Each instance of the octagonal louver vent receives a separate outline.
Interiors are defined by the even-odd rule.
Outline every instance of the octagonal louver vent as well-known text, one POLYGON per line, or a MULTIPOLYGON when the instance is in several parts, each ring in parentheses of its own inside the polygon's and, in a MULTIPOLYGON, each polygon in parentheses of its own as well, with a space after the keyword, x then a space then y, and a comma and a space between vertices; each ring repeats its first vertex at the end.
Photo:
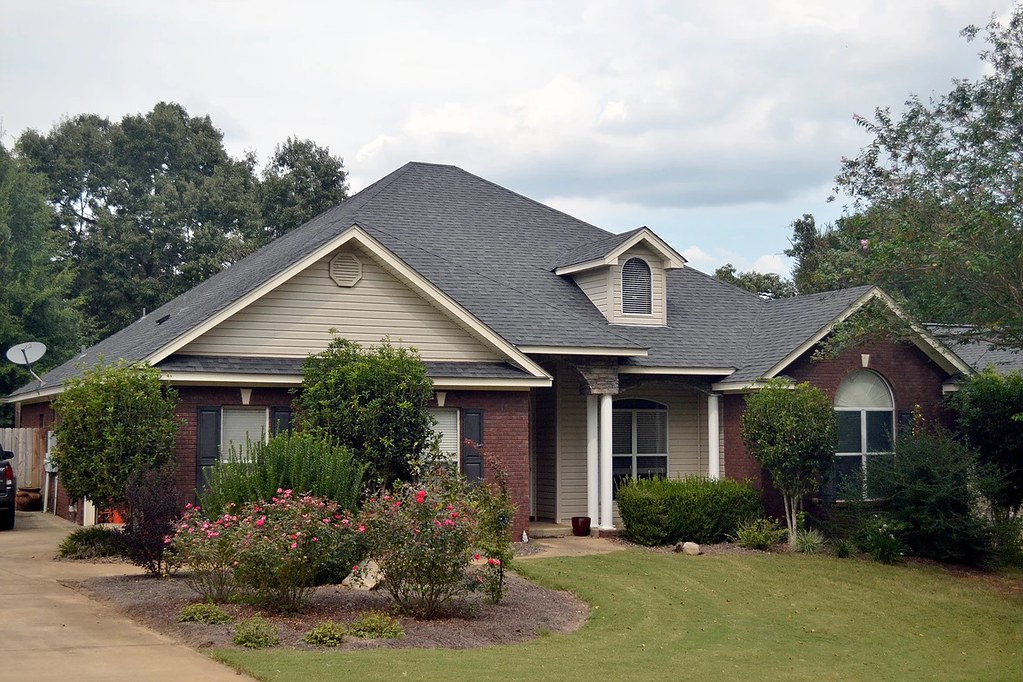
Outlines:
POLYGON ((348 253, 340 253, 333 258, 329 264, 329 274, 331 278, 339 287, 353 287, 362 278, 362 266, 361 262, 355 255, 348 253))

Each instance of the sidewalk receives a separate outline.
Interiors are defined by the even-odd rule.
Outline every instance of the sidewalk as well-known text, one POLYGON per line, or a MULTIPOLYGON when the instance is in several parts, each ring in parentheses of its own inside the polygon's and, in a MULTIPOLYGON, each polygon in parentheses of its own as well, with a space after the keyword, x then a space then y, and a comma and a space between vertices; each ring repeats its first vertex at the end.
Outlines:
POLYGON ((528 544, 540 549, 516 557, 516 561, 538 558, 565 557, 583 556, 608 553, 625 549, 627 546, 612 539, 589 536, 582 537, 566 536, 567 537, 531 539, 528 544))
POLYGON ((199 680, 212 682, 247 679, 195 651, 168 638, 136 624, 105 604, 91 600, 73 588, 76 582, 92 577, 140 572, 135 568, 121 563, 103 564, 52 561, 57 545, 75 526, 61 519, 37 512, 18 514, 15 530, 0 532, 0 646, 4 650, 3 679, 41 681, 160 681, 199 680))

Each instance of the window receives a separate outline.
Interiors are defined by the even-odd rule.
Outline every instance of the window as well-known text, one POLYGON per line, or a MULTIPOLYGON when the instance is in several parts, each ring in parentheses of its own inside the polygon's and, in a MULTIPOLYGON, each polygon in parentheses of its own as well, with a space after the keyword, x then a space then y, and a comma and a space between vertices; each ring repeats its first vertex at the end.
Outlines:
POLYGON ((249 443, 265 441, 268 428, 267 418, 268 412, 266 407, 222 407, 220 455, 223 461, 228 460, 233 449, 237 455, 244 458, 248 457, 248 447, 249 443))
POLYGON ((838 424, 839 444, 831 485, 835 486, 836 491, 842 491, 843 479, 853 475, 865 475, 867 488, 865 492, 869 495, 869 458, 876 455, 890 453, 892 449, 894 429, 894 401, 887 383, 878 375, 868 370, 857 370, 844 379, 836 392, 835 407, 838 424))
POLYGON ((648 264, 642 258, 629 258, 622 267, 621 275, 622 279, 622 314, 652 315, 652 283, 651 270, 648 264))
POLYGON ((625 482, 633 478, 649 479, 658 476, 666 476, 668 471, 668 438, 667 405, 644 399, 622 399, 614 402, 612 416, 612 472, 614 493, 625 482))
POLYGON ((457 467, 459 460, 460 443, 459 430, 459 412, 457 408, 430 408, 429 412, 436 422, 433 428, 435 433, 440 435, 439 449, 442 456, 452 464, 457 467))

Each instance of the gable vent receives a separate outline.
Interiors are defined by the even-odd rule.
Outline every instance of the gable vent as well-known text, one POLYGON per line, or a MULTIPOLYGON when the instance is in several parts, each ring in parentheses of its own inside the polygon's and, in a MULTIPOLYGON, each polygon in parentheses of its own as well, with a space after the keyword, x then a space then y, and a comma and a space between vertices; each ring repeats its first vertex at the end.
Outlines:
POLYGON ((340 253, 333 258, 329 263, 329 274, 331 278, 339 287, 353 287, 362 278, 362 266, 361 262, 354 254, 348 253, 340 253))
POLYGON ((639 314, 648 315, 652 313, 652 282, 650 266, 642 259, 638 258, 630 258, 623 266, 621 271, 622 283, 622 313, 627 314, 639 314))

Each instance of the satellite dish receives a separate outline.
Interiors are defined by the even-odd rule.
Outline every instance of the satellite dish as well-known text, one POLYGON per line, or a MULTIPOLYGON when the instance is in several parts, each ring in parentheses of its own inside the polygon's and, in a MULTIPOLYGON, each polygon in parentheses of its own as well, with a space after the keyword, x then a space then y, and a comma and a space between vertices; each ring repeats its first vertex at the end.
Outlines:
POLYGON ((47 350, 45 344, 38 342, 26 342, 10 347, 6 353, 7 359, 16 364, 25 365, 32 376, 41 383, 42 379, 32 370, 32 364, 42 358, 47 350))

